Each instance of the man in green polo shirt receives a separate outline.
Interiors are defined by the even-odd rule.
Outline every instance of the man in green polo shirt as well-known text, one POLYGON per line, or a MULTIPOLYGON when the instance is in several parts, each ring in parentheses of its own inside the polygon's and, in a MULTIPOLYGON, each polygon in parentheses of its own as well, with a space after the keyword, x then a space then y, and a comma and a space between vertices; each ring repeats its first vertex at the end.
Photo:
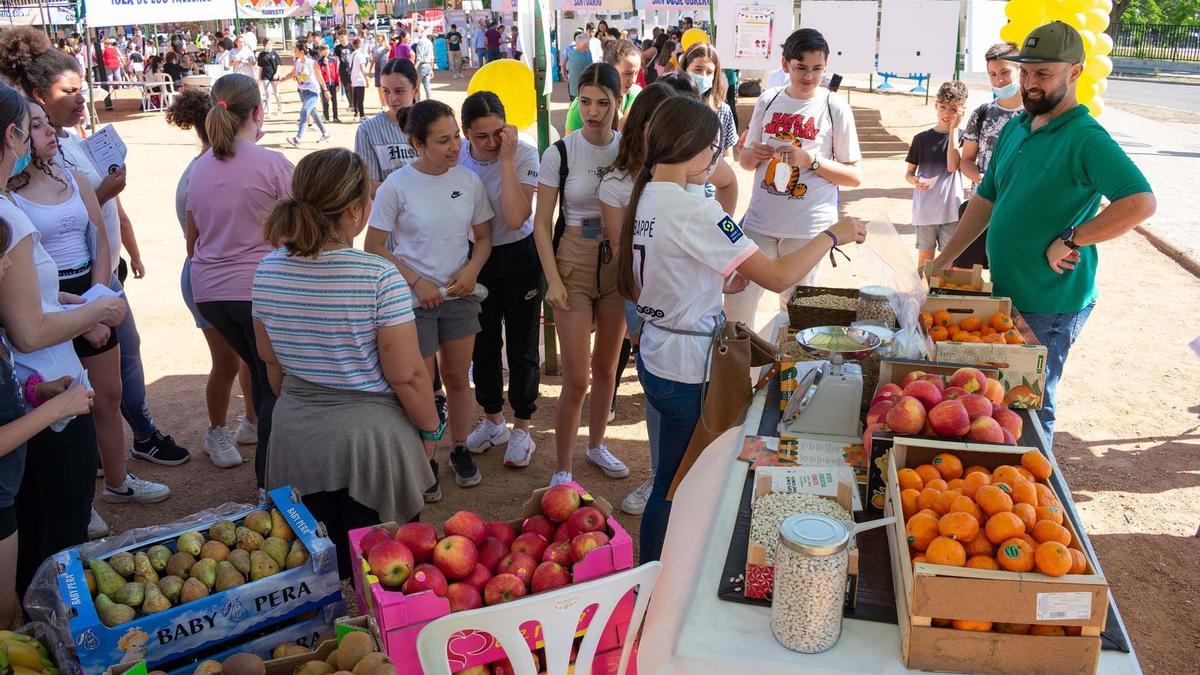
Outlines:
POLYGON ((987 228, 986 242, 995 296, 1010 297, 1041 344, 1047 346, 1046 382, 1040 419, 1052 443, 1055 417, 1054 395, 1067 355, 1094 306, 1097 295, 1095 278, 1098 262, 1096 244, 1119 237, 1153 215, 1157 204, 1146 179, 1125 153, 1076 98, 1076 83, 1083 70, 1084 50, 1080 34, 1069 25, 1057 21, 1033 30, 1018 55, 1007 58, 1019 63, 1024 112, 1011 120, 1000 134, 985 175, 945 250, 933 262, 935 269, 945 268, 987 228), (1112 203, 1099 211, 1102 196, 1112 203))

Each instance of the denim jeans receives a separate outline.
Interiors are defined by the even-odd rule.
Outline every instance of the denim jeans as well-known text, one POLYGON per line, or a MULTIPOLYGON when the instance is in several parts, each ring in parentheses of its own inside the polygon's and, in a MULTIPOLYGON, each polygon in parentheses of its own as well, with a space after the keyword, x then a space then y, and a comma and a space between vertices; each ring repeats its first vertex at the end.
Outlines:
POLYGON ((1053 433, 1056 416, 1055 411, 1055 394, 1069 351, 1076 340, 1094 307, 1093 303, 1078 312, 1066 313, 1021 313, 1024 319, 1039 342, 1047 348, 1046 383, 1043 394, 1043 406, 1038 414, 1049 443, 1053 445, 1053 433))
POLYGON ((297 141, 302 140, 305 132, 308 118, 310 114, 322 135, 327 133, 320 114, 317 109, 320 97, 318 93, 309 91, 301 91, 300 94, 302 104, 296 137, 297 141))
MULTIPOLYGON (((131 308, 128 308, 124 320, 115 328, 121 351, 120 362, 122 385, 121 413, 130 427, 135 439, 144 440, 148 438, 157 430, 150 413, 146 399, 146 390, 144 370, 140 353, 140 337, 131 308)), ((109 287, 116 291, 123 292, 123 287, 118 275, 114 274, 109 287)))
POLYGON ((659 458, 652 492, 641 521, 640 559, 642 563, 660 559, 671 508, 667 495, 700 417, 703 385, 677 382, 658 377, 646 369, 639 355, 637 362, 639 376, 649 403, 662 417, 658 435, 659 458))

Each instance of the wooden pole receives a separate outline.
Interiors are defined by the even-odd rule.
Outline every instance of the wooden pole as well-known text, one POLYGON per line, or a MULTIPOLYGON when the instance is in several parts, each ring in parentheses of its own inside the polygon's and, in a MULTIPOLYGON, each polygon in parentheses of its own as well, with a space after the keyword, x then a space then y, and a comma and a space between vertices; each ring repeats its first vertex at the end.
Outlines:
MULTIPOLYGON (((533 0, 535 24, 535 45, 534 64, 535 86, 537 101, 537 129, 539 154, 544 153, 549 146, 549 97, 545 92, 546 83, 553 81, 548 67, 547 38, 545 34, 543 16, 547 8, 543 6, 544 0, 533 0)), ((559 375, 559 370, 553 308, 547 303, 543 303, 543 334, 545 353, 544 372, 548 375, 559 375)))

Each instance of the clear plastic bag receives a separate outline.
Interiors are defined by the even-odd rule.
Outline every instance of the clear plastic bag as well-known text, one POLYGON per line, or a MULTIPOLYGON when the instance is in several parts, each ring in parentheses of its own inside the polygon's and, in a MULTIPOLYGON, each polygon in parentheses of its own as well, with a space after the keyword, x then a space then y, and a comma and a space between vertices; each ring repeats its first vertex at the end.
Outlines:
POLYGON ((874 283, 889 289, 888 301, 895 314, 900 328, 894 339, 892 353, 896 358, 923 359, 931 352, 927 339, 920 329, 920 312, 927 296, 927 292, 915 266, 910 247, 905 245, 890 220, 883 216, 868 223, 866 241, 857 247, 872 268, 874 283))

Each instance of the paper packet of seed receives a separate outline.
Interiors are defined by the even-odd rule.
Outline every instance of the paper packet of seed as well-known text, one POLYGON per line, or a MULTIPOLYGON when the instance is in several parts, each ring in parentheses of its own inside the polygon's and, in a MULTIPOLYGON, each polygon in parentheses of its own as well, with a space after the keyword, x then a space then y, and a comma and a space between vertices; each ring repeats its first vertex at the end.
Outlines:
POLYGON ((768 478, 770 482, 770 492, 783 493, 806 493, 833 499, 840 503, 853 505, 852 511, 861 511, 863 507, 852 468, 845 464, 834 466, 761 467, 756 469, 758 482, 768 478))

